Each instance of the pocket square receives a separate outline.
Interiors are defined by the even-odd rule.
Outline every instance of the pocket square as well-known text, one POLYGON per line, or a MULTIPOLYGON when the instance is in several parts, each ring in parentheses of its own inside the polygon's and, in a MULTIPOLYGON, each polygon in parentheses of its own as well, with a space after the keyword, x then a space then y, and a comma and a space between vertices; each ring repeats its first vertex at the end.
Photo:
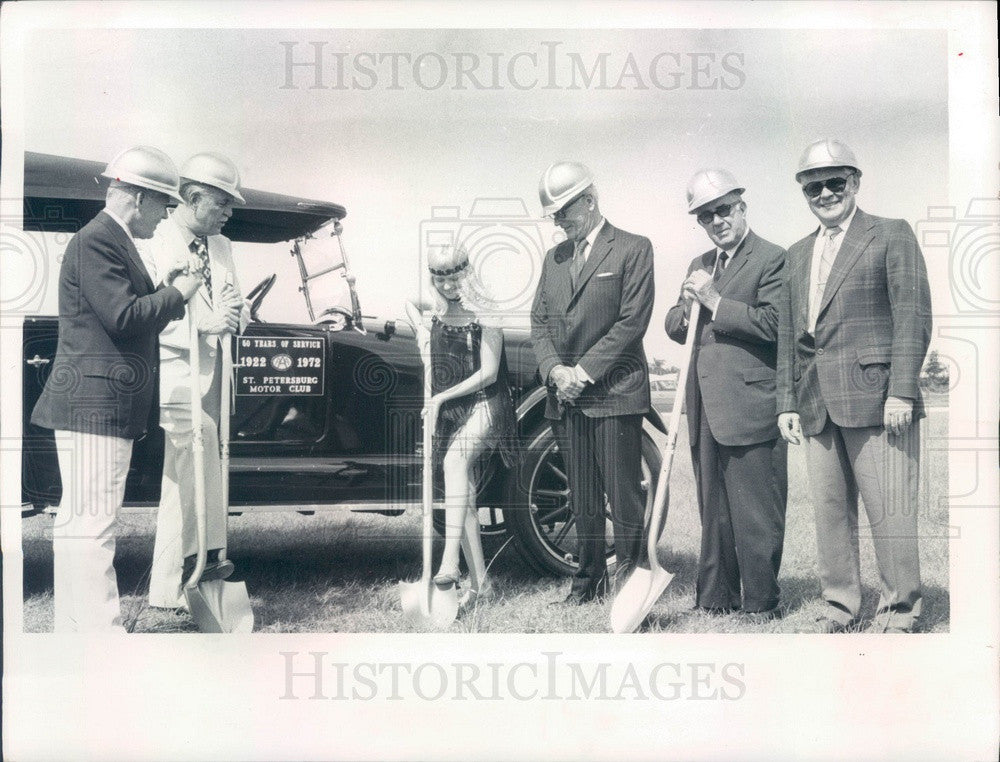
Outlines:
POLYGON ((614 277, 617 274, 613 272, 605 272, 603 273, 599 273, 595 276, 598 278, 614 277))

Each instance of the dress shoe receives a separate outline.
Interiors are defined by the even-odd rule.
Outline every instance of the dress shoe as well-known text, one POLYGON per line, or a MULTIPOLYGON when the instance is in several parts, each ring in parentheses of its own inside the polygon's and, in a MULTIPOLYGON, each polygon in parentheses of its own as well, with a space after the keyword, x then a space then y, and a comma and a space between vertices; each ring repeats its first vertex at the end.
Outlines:
POLYGON ((757 625, 764 624, 781 619, 784 613, 776 606, 763 611, 742 611, 741 616, 747 623, 757 625))
POLYGON ((553 602, 553 605, 580 605, 592 602, 592 601, 603 602, 609 592, 609 581, 607 576, 603 577, 594 585, 581 588, 572 588, 564 600, 553 602))
MULTIPOLYGON (((218 579, 224 580, 231 576, 235 568, 233 563, 227 559, 222 561, 218 561, 219 549, 213 549, 208 552, 206 563, 199 582, 218 579)), ((191 576, 196 565, 196 555, 186 556, 183 564, 182 579, 186 582, 191 576)))
POLYGON ((877 634, 912 634, 912 626, 888 625, 884 620, 880 622, 876 620, 866 629, 866 633, 877 634))
POLYGON ((433 582, 436 588, 440 590, 444 590, 457 589, 459 585, 459 573, 457 572, 443 572, 438 574, 433 578, 433 582))
POLYGON ((804 627, 798 631, 801 634, 831 634, 846 633, 848 626, 824 616, 816 619, 811 625, 804 627))
POLYGON ((693 608, 694 611, 703 613, 712 616, 727 616, 737 612, 738 608, 728 607, 707 607, 696 605, 693 608))

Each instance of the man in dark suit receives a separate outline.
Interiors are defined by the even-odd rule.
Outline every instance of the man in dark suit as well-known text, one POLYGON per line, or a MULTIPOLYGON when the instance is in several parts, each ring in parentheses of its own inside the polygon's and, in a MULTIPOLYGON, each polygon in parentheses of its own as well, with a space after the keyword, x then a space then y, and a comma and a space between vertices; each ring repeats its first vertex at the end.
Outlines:
POLYGON ((547 252, 531 311, 533 347, 548 394, 545 416, 551 420, 566 462, 579 543, 579 567, 565 603, 583 603, 602 598, 609 592, 605 556, 605 494, 611 507, 617 563, 616 578, 621 583, 641 559, 645 498, 641 485, 641 424, 650 404, 647 364, 642 343, 651 314, 654 294, 652 245, 648 239, 615 228, 602 217, 591 172, 576 162, 559 162, 549 167, 541 178, 540 193, 543 209, 566 234, 567 239, 547 252))
POLYGON ((55 630, 59 632, 123 631, 114 566, 116 520, 121 504, 134 440, 157 425, 158 355, 157 335, 170 320, 184 317, 184 302, 197 290, 200 280, 177 267, 167 274, 171 285, 154 287, 135 247, 134 239, 151 237, 172 198, 177 199, 179 174, 168 156, 153 147, 141 146, 119 154, 103 174, 111 179, 104 210, 72 237, 63 256, 59 285, 59 337, 52 371, 31 416, 34 424, 55 430, 63 491, 53 531, 55 630))
POLYGON ((668 312, 665 323, 667 333, 676 342, 685 342, 692 299, 702 303, 687 386, 686 409, 702 527, 702 536, 695 606, 717 614, 740 609, 756 622, 778 617, 779 587, 777 580, 782 555, 787 487, 787 446, 776 427, 775 380, 778 305, 786 251, 754 234, 748 226, 742 187, 727 170, 701 170, 691 179, 687 192, 688 206, 715 246, 692 261, 677 304, 668 312))
POLYGON ((860 608, 861 590, 859 566, 858 493, 865 504, 881 580, 881 594, 873 631, 911 632, 920 613, 921 599, 916 520, 919 461, 918 418, 923 415, 918 379, 931 332, 931 302, 925 264, 913 231, 905 221, 871 216, 857 208, 855 198, 862 174, 852 150, 837 140, 819 140, 804 151, 796 178, 821 227, 789 248, 779 327, 778 388, 779 430, 790 443, 804 443, 815 510, 820 579, 826 608, 809 632, 839 633, 855 624, 860 608))

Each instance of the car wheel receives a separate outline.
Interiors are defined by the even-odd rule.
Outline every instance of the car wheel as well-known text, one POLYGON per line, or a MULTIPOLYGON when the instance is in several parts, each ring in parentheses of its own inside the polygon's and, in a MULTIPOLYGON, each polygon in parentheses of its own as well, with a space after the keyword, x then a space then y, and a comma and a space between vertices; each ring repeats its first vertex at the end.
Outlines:
MULTIPOLYGON (((517 550, 528 565, 541 573, 566 576, 571 575, 578 569, 578 553, 575 518, 572 513, 569 488, 563 458, 550 425, 546 421, 534 434, 524 452, 524 458, 520 470, 512 470, 507 483, 508 502, 515 506, 505 514, 517 550)), ((651 512, 656 478, 660 469, 661 455, 649 434, 643 430, 641 448, 641 479, 646 498, 646 524, 651 512)), ((614 563, 615 558, 610 507, 606 505, 606 555, 609 566, 614 563)))

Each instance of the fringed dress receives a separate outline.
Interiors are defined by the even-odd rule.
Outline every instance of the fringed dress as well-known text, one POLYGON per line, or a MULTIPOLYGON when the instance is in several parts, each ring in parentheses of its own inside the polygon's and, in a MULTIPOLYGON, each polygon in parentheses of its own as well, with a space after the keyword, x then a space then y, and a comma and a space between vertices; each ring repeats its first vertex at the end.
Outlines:
MULTIPOLYGON (((496 448, 506 466, 513 467, 518 457, 516 421, 505 353, 501 344, 499 367, 495 381, 481 390, 443 403, 440 407, 434 441, 435 461, 439 466, 454 437, 469 419, 474 409, 483 404, 487 407, 490 423, 487 446, 496 448)), ((430 333, 430 345, 433 375, 432 392, 436 394, 452 387, 476 373, 481 367, 482 328, 478 321, 459 326, 448 325, 434 315, 430 333)))

